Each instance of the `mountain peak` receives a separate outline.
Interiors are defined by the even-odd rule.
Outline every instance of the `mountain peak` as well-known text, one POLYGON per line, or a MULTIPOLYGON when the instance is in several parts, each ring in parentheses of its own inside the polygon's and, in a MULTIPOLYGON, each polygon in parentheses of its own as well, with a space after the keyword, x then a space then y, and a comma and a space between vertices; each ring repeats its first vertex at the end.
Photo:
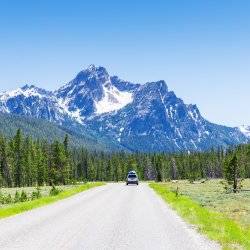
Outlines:
POLYGON ((146 92, 151 91, 152 93, 155 92, 159 93, 164 94, 168 92, 168 87, 165 81, 163 80, 158 80, 160 81, 152 82, 148 82, 140 86, 140 88, 145 90, 146 92))
POLYGON ((34 85, 25 84, 23 87, 20 88, 24 91, 31 89, 36 89, 38 88, 34 85))
POLYGON ((108 73, 106 69, 107 68, 105 68, 101 66, 95 66, 94 64, 90 64, 87 68, 82 70, 82 72, 89 73, 89 74, 98 73, 103 73, 108 75, 108 73))
POLYGON ((87 69, 87 70, 91 71, 95 71, 96 70, 96 66, 94 64, 90 64, 87 69))
POLYGON ((81 83, 81 82, 85 82, 92 79, 100 80, 104 82, 108 80, 109 79, 109 75, 107 71, 104 67, 100 66, 96 66, 93 64, 89 65, 86 69, 84 69, 78 73, 76 77, 70 83, 74 82, 74 84, 81 83))
POLYGON ((22 94, 26 96, 39 95, 49 95, 53 94, 51 92, 44 89, 38 87, 32 84, 33 85, 26 84, 18 90, 16 90, 16 93, 22 94))

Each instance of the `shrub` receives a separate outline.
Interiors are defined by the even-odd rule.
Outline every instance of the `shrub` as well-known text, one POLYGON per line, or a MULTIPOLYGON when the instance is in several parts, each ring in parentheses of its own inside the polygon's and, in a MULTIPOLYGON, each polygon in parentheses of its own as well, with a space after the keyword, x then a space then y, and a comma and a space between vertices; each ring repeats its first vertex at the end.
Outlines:
POLYGON ((6 196, 0 192, 0 204, 8 204, 12 202, 12 199, 10 194, 6 195, 6 196))
POLYGON ((40 187, 38 187, 37 186, 36 191, 33 191, 31 197, 32 200, 36 199, 41 198, 41 196, 40 187))
POLYGON ((0 204, 4 204, 4 196, 0 191, 0 204))
POLYGON ((175 196, 178 197, 180 193, 179 190, 179 188, 178 185, 175 191, 175 196))
POLYGON ((55 184, 54 186, 53 184, 52 187, 50 191, 50 195, 53 196, 57 195, 62 191, 60 189, 56 188, 55 184))
POLYGON ((17 190, 15 193, 14 202, 16 203, 20 201, 20 194, 17 190))
POLYGON ((28 199, 26 192, 23 190, 22 190, 20 198, 20 201, 23 202, 27 201, 28 199))
POLYGON ((8 194, 5 198, 5 203, 7 204, 12 203, 12 198, 10 194, 8 194))

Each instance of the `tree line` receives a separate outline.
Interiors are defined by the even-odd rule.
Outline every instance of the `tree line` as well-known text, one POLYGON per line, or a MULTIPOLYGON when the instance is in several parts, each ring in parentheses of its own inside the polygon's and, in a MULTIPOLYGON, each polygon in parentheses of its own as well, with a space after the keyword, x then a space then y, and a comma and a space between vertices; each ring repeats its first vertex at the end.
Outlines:
POLYGON ((229 181, 235 181, 234 177, 241 178, 250 178, 250 145, 241 145, 237 147, 226 150, 222 148, 215 149, 208 152, 187 152, 173 154, 169 153, 130 153, 120 152, 106 153, 98 151, 90 151, 83 148, 75 148, 69 147, 69 137, 66 135, 63 141, 54 140, 52 143, 45 140, 35 140, 28 136, 24 136, 19 128, 14 137, 6 138, 0 134, 0 187, 11 187, 33 186, 52 185, 63 185, 81 181, 121 181, 125 180, 128 170, 135 170, 141 180, 149 180, 164 181, 174 179, 188 179, 191 181, 204 178, 225 178, 229 181))

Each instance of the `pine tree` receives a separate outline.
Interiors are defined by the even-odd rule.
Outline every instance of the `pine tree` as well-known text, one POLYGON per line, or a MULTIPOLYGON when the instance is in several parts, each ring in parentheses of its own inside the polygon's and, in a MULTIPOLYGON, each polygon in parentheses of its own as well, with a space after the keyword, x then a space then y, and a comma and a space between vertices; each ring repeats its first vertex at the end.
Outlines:
POLYGON ((6 139, 1 136, 0 137, 0 173, 2 176, 2 185, 10 187, 12 186, 12 180, 9 165, 8 161, 8 157, 7 154, 8 154, 7 150, 6 139))
POLYGON ((23 147, 23 143, 22 134, 20 129, 18 129, 16 134, 13 140, 13 147, 14 165, 14 180, 15 186, 21 187, 23 184, 23 147))
POLYGON ((37 178, 36 176, 38 186, 42 186, 43 185, 47 182, 46 173, 46 156, 44 152, 42 150, 41 146, 37 145, 36 148, 36 162, 37 174, 37 178))
POLYGON ((23 150, 23 159, 22 163, 23 169, 22 167, 23 174, 22 172, 23 178, 23 184, 27 186, 32 186, 32 173, 33 163, 31 157, 31 139, 28 137, 27 136, 24 143, 25 147, 23 150))
POLYGON ((71 178, 72 178, 73 169, 72 168, 72 163, 70 159, 69 142, 69 137, 67 133, 66 135, 63 143, 64 151, 65 160, 64 164, 63 171, 64 180, 65 184, 69 183, 71 178))
POLYGON ((235 194, 238 190, 238 179, 240 176, 240 171, 238 163, 238 160, 236 154, 233 154, 233 156, 231 156, 225 160, 224 165, 224 173, 225 177, 229 184, 233 186, 233 191, 235 194))

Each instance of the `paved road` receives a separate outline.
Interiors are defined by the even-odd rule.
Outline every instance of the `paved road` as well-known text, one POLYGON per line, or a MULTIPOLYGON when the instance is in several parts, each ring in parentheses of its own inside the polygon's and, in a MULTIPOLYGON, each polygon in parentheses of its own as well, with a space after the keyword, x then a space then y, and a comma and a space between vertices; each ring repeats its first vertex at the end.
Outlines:
POLYGON ((108 249, 150 249, 154 250, 167 249, 171 250, 180 249, 200 250, 205 249, 220 249, 217 245, 207 240, 197 233, 188 225, 183 222, 145 183, 138 186, 127 186, 123 184, 109 184, 82 193, 45 207, 40 208, 6 219, 0 220, 0 249, 20 249, 31 250, 41 249, 45 250, 56 249, 108 249))

